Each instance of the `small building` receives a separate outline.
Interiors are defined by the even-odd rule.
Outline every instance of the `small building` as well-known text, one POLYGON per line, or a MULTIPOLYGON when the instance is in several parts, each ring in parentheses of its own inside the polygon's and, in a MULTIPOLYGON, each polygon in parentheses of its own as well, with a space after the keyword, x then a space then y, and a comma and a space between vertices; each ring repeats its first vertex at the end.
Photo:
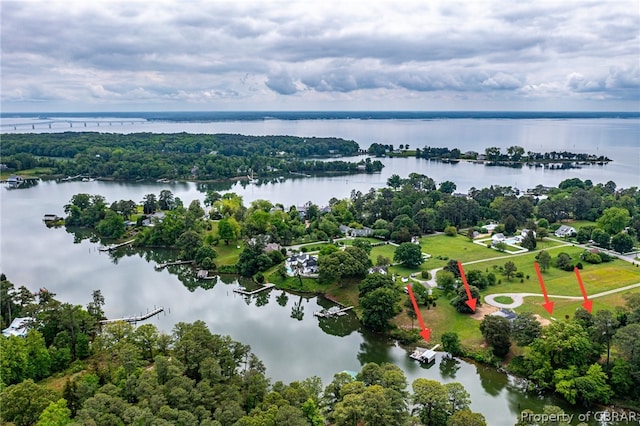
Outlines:
POLYGON ((385 275, 387 274, 387 270, 385 267, 379 266, 372 266, 368 271, 369 274, 379 273, 380 274, 385 275))
POLYGON ((577 233, 576 229, 570 226, 565 225, 561 225, 554 233, 555 236, 561 238, 576 236, 578 234, 577 233))
POLYGON ((340 225, 339 230, 347 236, 356 237, 367 237, 372 236, 374 232, 373 229, 367 227, 359 228, 352 228, 348 226, 344 225, 340 225))
MULTIPOLYGON (((525 239, 530 231, 530 230, 525 228, 526 229, 522 229, 520 236, 525 239)), ((533 233, 533 237, 536 238, 537 236, 536 231, 531 231, 533 233)))
POLYGON ((61 220, 64 219, 54 214, 45 214, 43 220, 43 221, 48 222, 56 222, 61 220))
POLYGON ((513 311, 509 309, 504 308, 500 308, 499 310, 490 314, 490 315, 495 316, 503 317, 504 318, 511 322, 515 320, 517 318, 517 314, 513 311))
POLYGON ((10 325, 6 329, 2 330, 2 334, 6 337, 15 336, 22 337, 26 337, 31 323, 35 319, 31 317, 22 317, 20 318, 15 318, 10 325))
POLYGON ((273 251, 280 251, 281 249, 281 245, 277 243, 267 243, 264 248, 264 252, 267 253, 269 253, 273 251))

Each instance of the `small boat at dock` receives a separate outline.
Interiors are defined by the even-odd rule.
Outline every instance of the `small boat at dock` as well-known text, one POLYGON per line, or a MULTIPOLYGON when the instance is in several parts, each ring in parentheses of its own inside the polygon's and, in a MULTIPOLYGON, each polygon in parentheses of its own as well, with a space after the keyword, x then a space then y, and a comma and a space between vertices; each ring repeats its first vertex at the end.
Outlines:
POLYGON ((435 349, 439 348, 439 343, 431 349, 427 349, 418 347, 410 354, 410 358, 414 359, 422 363, 430 363, 435 361, 436 355, 435 349))

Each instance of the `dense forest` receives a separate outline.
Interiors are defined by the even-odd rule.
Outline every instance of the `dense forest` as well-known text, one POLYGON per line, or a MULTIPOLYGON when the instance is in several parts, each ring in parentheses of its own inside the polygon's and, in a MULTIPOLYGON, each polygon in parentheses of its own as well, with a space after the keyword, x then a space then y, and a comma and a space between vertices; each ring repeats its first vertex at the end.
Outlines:
POLYGON ((3 275, 0 281, 2 296, 1 315, 8 320, 15 315, 30 316, 32 320, 26 336, 0 337, 3 356, 0 365, 0 419, 18 426, 43 425, 91 425, 102 426, 125 425, 228 425, 247 426, 278 425, 350 425, 359 424, 382 425, 424 425, 481 426, 486 424, 483 416, 469 410, 470 395, 459 382, 445 384, 421 378, 412 383, 410 393, 403 371, 391 364, 366 364, 358 374, 338 372, 325 388, 317 376, 287 384, 269 379, 263 364, 251 351, 250 347, 225 336, 212 334, 204 322, 177 323, 170 334, 163 333, 150 323, 136 327, 123 322, 100 325, 104 300, 97 290, 86 308, 57 301, 54 295, 42 288, 35 296, 22 286, 16 293, 12 283, 3 275))
POLYGON ((79 175, 121 180, 161 179, 211 180, 244 177, 251 174, 257 177, 276 177, 293 173, 370 173, 380 171, 384 165, 379 161, 363 160, 358 162, 315 160, 309 159, 315 157, 322 158, 352 156, 358 154, 359 148, 357 142, 336 138, 304 138, 289 136, 249 136, 234 134, 154 134, 150 133, 122 134, 65 132, 50 134, 8 134, 3 136, 2 151, 2 161, 12 172, 36 168, 48 168, 53 176, 74 176, 79 175))

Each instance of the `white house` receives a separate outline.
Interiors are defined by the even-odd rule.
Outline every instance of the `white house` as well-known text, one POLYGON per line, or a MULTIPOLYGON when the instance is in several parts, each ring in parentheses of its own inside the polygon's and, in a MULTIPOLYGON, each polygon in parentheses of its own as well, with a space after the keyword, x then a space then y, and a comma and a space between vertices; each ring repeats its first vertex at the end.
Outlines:
POLYGON ((6 329, 2 330, 2 334, 6 337, 13 336, 26 337, 29 329, 29 325, 34 319, 31 317, 23 317, 21 318, 15 318, 10 325, 6 329))
POLYGON ((292 256, 285 261, 285 265, 288 276, 294 276, 299 273, 303 276, 317 274, 318 272, 318 261, 317 257, 304 253, 292 256))
POLYGON ((570 226, 565 225, 561 225, 554 233, 555 236, 561 238, 573 236, 575 236, 577 233, 576 229, 570 226))

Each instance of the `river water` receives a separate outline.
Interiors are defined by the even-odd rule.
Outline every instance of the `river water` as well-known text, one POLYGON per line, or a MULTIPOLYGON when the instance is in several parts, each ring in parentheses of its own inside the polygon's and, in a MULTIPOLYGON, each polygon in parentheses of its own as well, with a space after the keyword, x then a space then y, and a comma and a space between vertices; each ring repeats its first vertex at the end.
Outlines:
MULTIPOLYGON (((78 238, 62 229, 47 229, 41 220, 45 213, 63 214, 63 207, 75 193, 102 194, 109 202, 123 199, 141 201, 144 195, 168 188, 187 205, 193 199, 204 200, 203 188, 193 183, 157 184, 129 184, 94 181, 61 183, 41 182, 30 188, 14 190, 0 189, 0 269, 14 283, 36 290, 45 286, 61 300, 86 306, 94 289, 101 289, 106 301, 105 312, 111 318, 139 314, 160 305, 167 311, 150 321, 168 333, 178 321, 204 320, 214 333, 226 334, 246 344, 264 361, 270 378, 287 382, 317 375, 327 384, 335 373, 344 370, 358 371, 365 362, 391 362, 403 368, 409 381, 422 377, 448 382, 460 381, 470 393, 473 410, 483 413, 490 425, 513 425, 522 409, 528 408, 539 413, 544 404, 553 403, 577 414, 558 398, 528 395, 521 390, 519 381, 492 369, 463 361, 438 358, 434 365, 427 369, 411 361, 406 350, 361 329, 353 316, 321 321, 312 314, 328 304, 324 300, 274 290, 248 298, 232 292, 239 284, 236 278, 208 281, 205 288, 191 285, 179 268, 156 271, 150 259, 161 260, 164 253, 122 249, 113 256, 96 250, 100 243, 78 238)), ((531 187, 537 184, 554 185, 569 177, 591 178, 595 182, 615 181, 619 187, 638 185, 638 121, 621 120, 606 124, 593 119, 594 123, 560 123, 564 135, 582 133, 572 126, 592 128, 584 133, 590 143, 578 151, 593 152, 600 150, 615 161, 607 166, 565 171, 516 170, 461 164, 453 166, 413 159, 386 159, 383 174, 328 178, 288 179, 283 182, 252 185, 218 186, 221 191, 232 190, 243 195, 245 204, 260 197, 288 205, 311 201, 323 205, 332 197, 347 197, 353 188, 363 191, 384 185, 387 177, 394 173, 404 176, 413 171, 427 174, 437 181, 452 180, 463 190, 468 186, 482 187, 494 184, 531 187)), ((146 131, 204 131, 261 134, 292 134, 304 136, 338 136, 356 140, 366 148, 368 138, 377 135, 377 142, 385 135, 412 134, 420 124, 387 122, 393 129, 384 131, 381 123, 351 123, 357 127, 379 127, 359 139, 352 135, 357 132, 345 123, 295 121, 282 123, 265 122, 183 123, 153 123, 140 125, 146 131), (336 124, 334 135, 329 129, 336 124)), ((480 123, 475 125, 510 129, 506 134, 537 134, 549 132, 559 123, 542 122, 543 131, 530 123, 480 123)), ((495 146, 526 145, 519 139, 507 142, 494 136, 495 146)), ((419 138, 415 135, 408 143, 415 147, 419 138)), ((474 149, 462 143, 447 146, 474 149)), ((489 145, 482 140, 475 149, 489 145)), ((446 127, 445 123, 436 123, 435 128, 446 127)))

